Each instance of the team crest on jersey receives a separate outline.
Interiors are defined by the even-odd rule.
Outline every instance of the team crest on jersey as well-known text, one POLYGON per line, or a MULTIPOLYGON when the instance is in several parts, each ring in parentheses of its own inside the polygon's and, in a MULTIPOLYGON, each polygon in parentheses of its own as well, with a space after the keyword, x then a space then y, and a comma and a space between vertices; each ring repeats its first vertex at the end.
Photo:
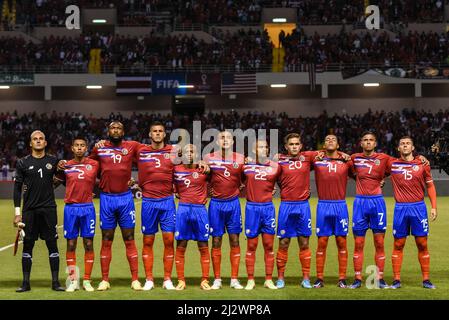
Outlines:
POLYGON ((303 161, 301 162, 305 161, 305 158, 302 154, 299 158, 299 161, 303 161))
POLYGON ((237 162, 234 162, 233 164, 233 168, 236 169, 238 169, 239 165, 237 162))
POLYGON ((46 166, 47 169, 50 170, 54 167, 49 163, 47 163, 46 166))
POLYGON ((165 153, 164 156, 165 159, 169 159, 170 158, 170 154, 169 153, 165 153))
POLYGON ((375 165, 378 165, 376 166, 380 165, 380 160, 378 159, 377 159, 374 161, 375 165))
POLYGON ((415 165, 412 167, 413 171, 417 172, 415 171, 419 171, 419 166, 415 165))
POLYGON ((87 171, 88 169, 89 171, 92 170, 92 166, 89 164, 88 164, 85 166, 87 171))
POLYGON ((128 150, 125 148, 124 147, 121 151, 123 155, 127 155, 128 154, 128 150))
POLYGON ((198 172, 194 172, 192 175, 193 178, 196 179, 200 176, 199 175, 198 172))

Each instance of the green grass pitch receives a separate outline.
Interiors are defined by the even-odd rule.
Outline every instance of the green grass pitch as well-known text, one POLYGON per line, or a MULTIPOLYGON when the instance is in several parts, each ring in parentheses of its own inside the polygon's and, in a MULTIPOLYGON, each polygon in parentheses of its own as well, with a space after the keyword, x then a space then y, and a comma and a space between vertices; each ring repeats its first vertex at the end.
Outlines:
MULTIPOLYGON (((270 290, 263 287, 264 267, 262 246, 260 241, 256 260, 256 290, 250 291, 229 289, 230 266, 228 238, 224 236, 222 255, 222 275, 224 283, 222 290, 203 292, 199 287, 201 271, 198 251, 195 242, 190 242, 186 256, 186 273, 187 289, 182 292, 162 290, 163 265, 162 260, 163 245, 160 233, 156 236, 155 247, 154 272, 156 289, 146 292, 135 292, 130 289, 130 273, 124 250, 124 245, 118 229, 113 246, 113 253, 110 273, 111 291, 87 293, 81 290, 74 293, 54 292, 50 289, 50 275, 47 250, 43 241, 38 241, 34 249, 31 281, 32 291, 24 294, 15 293, 15 289, 20 285, 22 277, 21 270, 21 245, 15 258, 11 247, 0 252, 0 299, 140 299, 164 299, 168 300, 181 299, 247 300, 268 299, 280 300, 301 299, 362 299, 366 300, 423 299, 449 299, 449 254, 447 249, 449 224, 447 213, 449 209, 449 197, 442 197, 438 199, 439 205, 439 217, 436 222, 430 222, 429 246, 431 257, 431 278, 438 290, 426 290, 421 287, 421 274, 417 256, 417 251, 413 238, 409 237, 406 245, 402 270, 402 278, 403 288, 398 290, 381 290, 362 288, 357 290, 341 289, 336 287, 338 269, 335 240, 330 239, 327 254, 325 274, 325 288, 308 290, 299 287, 301 271, 298 256, 298 245, 294 238, 291 244, 286 272, 286 288, 281 290, 270 290)), ((12 227, 13 209, 12 201, 0 200, 0 249, 13 242, 16 230, 12 227)), ((391 254, 393 237, 391 228, 394 203, 393 198, 387 198, 388 220, 388 228, 386 238, 386 256, 385 278, 389 284, 392 280, 391 254)), ((140 258, 139 272, 140 280, 144 283, 144 271, 141 259, 142 237, 140 230, 140 201, 136 201, 137 219, 136 239, 140 258)), ((96 287, 101 277, 99 258, 100 246, 100 231, 97 223, 97 236, 95 240, 96 259, 93 271, 93 282, 96 287)), ((60 279, 63 285, 65 281, 65 253, 66 243, 62 236, 62 229, 58 229, 60 237, 58 241, 61 256, 60 279)), ((243 233, 240 237, 242 252, 239 275, 242 285, 246 285, 246 273, 245 264, 246 240, 243 233)), ((372 233, 368 232, 365 249, 365 266, 374 264, 372 233)), ((352 254, 354 241, 351 232, 348 238, 349 259, 348 264, 348 282, 352 282, 353 274, 352 254)), ((312 261, 311 274, 313 282, 315 275, 315 263, 316 235, 311 236, 312 261)), ((79 242, 77 253, 78 264, 83 273, 83 249, 79 242)), ((58 200, 59 225, 63 222, 63 202, 58 200)), ((317 199, 311 199, 313 226, 317 199)), ((353 199, 348 197, 347 202, 351 213, 353 199)), ((173 280, 176 285, 176 272, 173 268, 173 280)), ((213 279, 212 264, 211 266, 211 283, 213 279)), ((280 201, 275 199, 277 209, 280 201)), ((98 200, 95 203, 98 214, 98 200)), ((274 247, 277 251, 278 239, 274 247)), ((245 201, 241 200, 243 210, 245 201)), ((276 279, 276 269, 273 278, 276 279)))

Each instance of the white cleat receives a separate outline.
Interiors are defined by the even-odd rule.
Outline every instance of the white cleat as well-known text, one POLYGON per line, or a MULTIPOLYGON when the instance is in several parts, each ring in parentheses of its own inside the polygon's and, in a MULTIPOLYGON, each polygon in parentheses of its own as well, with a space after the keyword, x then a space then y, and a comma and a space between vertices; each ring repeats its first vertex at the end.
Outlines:
POLYGON ((66 289, 65 291, 68 292, 74 292, 78 290, 79 290, 79 282, 76 280, 71 280, 70 284, 69 285, 66 289))
POLYGON ((173 284, 172 280, 168 279, 163 282, 163 288, 167 290, 176 290, 176 289, 173 284))
POLYGON ((110 289, 110 283, 108 281, 102 280, 99 285, 97 289, 97 291, 105 291, 110 289))
POLYGON ((266 280, 264 284, 264 287, 269 289, 276 290, 279 288, 274 284, 273 280, 266 280))
POLYGON ((88 292, 94 292, 95 290, 91 284, 91 281, 89 280, 83 280, 83 289, 88 292))
POLYGON ((135 280, 133 281, 132 281, 131 285, 131 289, 135 290, 136 291, 142 291, 143 289, 140 282, 138 281, 140 280, 135 280))
POLYGON ((240 283, 238 279, 231 279, 230 286, 232 288, 239 290, 244 289, 244 288, 240 283))
POLYGON ((253 290, 255 287, 255 280, 248 280, 247 284, 245 288, 245 290, 253 290))
POLYGON ((212 290, 217 290, 222 288, 222 280, 220 279, 215 279, 212 286, 211 287, 212 290))
POLYGON ((154 282, 150 280, 146 280, 145 284, 143 288, 143 291, 149 291, 153 289, 154 287, 154 282))

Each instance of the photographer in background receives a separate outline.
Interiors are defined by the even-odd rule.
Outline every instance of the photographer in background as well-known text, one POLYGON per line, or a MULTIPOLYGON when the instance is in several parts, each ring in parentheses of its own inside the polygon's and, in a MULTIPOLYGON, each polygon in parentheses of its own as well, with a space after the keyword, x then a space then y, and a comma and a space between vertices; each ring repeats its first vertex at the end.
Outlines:
POLYGON ((440 140, 439 139, 436 143, 431 146, 431 151, 433 154, 434 163, 437 165, 440 170, 440 173, 442 169, 443 170, 449 175, 449 154, 448 149, 449 145, 445 140, 442 144, 440 140))

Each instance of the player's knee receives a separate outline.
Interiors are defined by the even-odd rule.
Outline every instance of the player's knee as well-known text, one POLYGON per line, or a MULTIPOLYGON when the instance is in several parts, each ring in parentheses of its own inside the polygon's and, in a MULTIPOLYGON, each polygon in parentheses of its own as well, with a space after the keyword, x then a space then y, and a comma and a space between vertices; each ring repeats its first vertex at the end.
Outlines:
POLYGON ((396 240, 394 243, 394 250, 398 250, 399 251, 403 250, 403 249, 405 245, 405 241, 400 241, 396 240))
POLYGON ((416 240, 416 244, 419 251, 426 251, 427 249, 427 239, 423 237, 417 237, 416 240))
POLYGON ((86 252, 93 252, 94 248, 93 250, 93 241, 94 240, 90 239, 85 238, 83 244, 84 244, 84 248, 86 252))
POLYGON ((56 239, 51 239, 53 240, 47 240, 46 243, 47 248, 50 254, 51 253, 58 253, 58 251, 56 239))
POLYGON ((102 240, 107 241, 113 241, 114 239, 114 232, 109 230, 107 231, 103 230, 102 236, 102 240))
POLYGON ((304 239, 301 239, 299 242, 299 247, 301 251, 309 249, 309 243, 308 238, 304 239))
MULTIPOLYGON (((220 237, 213 237, 213 239, 212 244, 213 248, 221 248, 222 242, 222 238, 220 237)), ((230 241, 232 241, 231 239, 230 241)))
POLYGON ((25 240, 23 244, 23 252, 31 254, 33 250, 35 242, 36 241, 30 240, 25 240))

